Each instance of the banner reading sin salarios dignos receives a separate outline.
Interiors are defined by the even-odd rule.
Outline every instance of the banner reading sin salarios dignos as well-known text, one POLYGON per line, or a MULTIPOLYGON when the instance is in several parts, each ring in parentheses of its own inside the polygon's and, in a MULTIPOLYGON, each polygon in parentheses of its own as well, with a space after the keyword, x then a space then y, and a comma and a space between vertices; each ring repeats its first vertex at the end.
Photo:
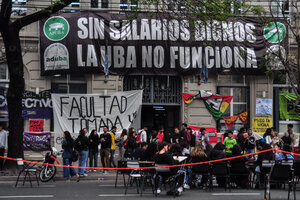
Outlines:
POLYGON ((287 52, 288 40, 287 27, 285 23, 279 19, 264 26, 257 18, 237 18, 224 21, 212 21, 208 23, 197 21, 190 22, 185 19, 178 19, 155 17, 145 14, 140 14, 134 17, 126 15, 88 12, 78 12, 74 13, 62 13, 40 21, 40 41, 41 75, 51 75, 61 73, 93 73, 121 75, 136 74, 184 75, 201 73, 201 69, 205 65, 210 72, 219 72, 230 70, 232 74, 258 74, 263 73, 259 66, 267 52, 283 51, 284 56, 287 52))

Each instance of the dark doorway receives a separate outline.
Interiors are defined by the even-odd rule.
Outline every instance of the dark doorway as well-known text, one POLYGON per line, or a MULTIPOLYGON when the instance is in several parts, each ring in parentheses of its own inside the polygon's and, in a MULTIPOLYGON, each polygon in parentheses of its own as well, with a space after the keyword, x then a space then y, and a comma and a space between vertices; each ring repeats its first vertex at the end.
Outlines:
POLYGON ((142 106, 142 118, 141 123, 142 127, 147 126, 149 130, 156 130, 161 127, 165 128, 165 132, 173 132, 174 127, 179 126, 180 122, 179 115, 180 117, 180 106, 156 106, 144 105, 146 106, 142 106))

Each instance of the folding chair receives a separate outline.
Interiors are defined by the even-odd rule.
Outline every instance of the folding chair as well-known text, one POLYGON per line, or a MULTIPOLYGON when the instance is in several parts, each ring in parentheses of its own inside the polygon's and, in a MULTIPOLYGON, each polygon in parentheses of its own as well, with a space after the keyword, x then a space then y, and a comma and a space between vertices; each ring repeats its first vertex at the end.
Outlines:
MULTIPOLYGON (((123 177, 124 187, 126 187, 125 175, 129 175, 131 171, 132 170, 117 170, 116 175, 115 184, 115 188, 117 187, 118 177, 118 176, 120 173, 123 177)), ((127 161, 119 160, 118 163, 118 168, 127 168, 127 161)))
POLYGON ((30 186, 32 187, 32 180, 30 174, 34 174, 35 176, 36 182, 37 180, 37 184, 39 187, 39 181, 37 175, 37 169, 32 167, 36 166, 34 165, 36 164, 25 163, 22 161, 20 161, 24 159, 21 158, 17 158, 19 159, 19 161, 17 161, 18 168, 20 166, 22 166, 22 168, 19 172, 17 180, 15 186, 16 188, 18 185, 18 184, 21 174, 24 174, 23 185, 24 186, 26 180, 30 182, 30 186), (28 175, 28 180, 27 178, 28 175))
MULTIPOLYGON (((137 192, 138 195, 139 193, 140 184, 142 176, 140 171, 139 169, 135 170, 137 169, 132 169, 128 176, 128 180, 126 184, 125 193, 126 196, 128 190, 129 184, 131 185, 135 182, 136 182, 137 192)), ((138 161, 127 161, 127 167, 130 168, 138 168, 139 166, 139 165, 138 161)))
POLYGON ((210 192, 213 188, 212 179, 213 176, 220 177, 226 178, 225 179, 225 191, 227 190, 227 186, 229 186, 229 191, 231 192, 230 176, 230 172, 229 168, 227 164, 227 162, 215 162, 217 163, 213 163, 211 171, 210 181, 209 186, 210 184, 210 192))
MULTIPOLYGON (((209 182, 210 178, 211 174, 210 171, 210 167, 208 163, 200 165, 193 165, 192 168, 192 174, 195 175, 201 175, 202 177, 205 176, 207 177, 207 180, 209 183, 210 181, 209 182)), ((206 189, 207 191, 207 186, 206 189)))
MULTIPOLYGON (((140 170, 141 178, 141 193, 140 191, 141 196, 142 196, 144 188, 147 183, 151 183, 150 184, 152 191, 153 195, 154 193, 154 188, 153 179, 155 175, 155 170, 154 168, 152 169, 142 169, 140 170)), ((154 162, 144 161, 140 161, 139 163, 139 167, 154 167, 155 165, 155 163, 154 162)))
POLYGON ((268 197, 269 200, 271 199, 270 189, 270 185, 271 183, 284 184, 288 184, 288 200, 289 200, 291 191, 293 188, 294 199, 296 199, 296 185, 294 181, 294 177, 292 169, 293 164, 292 160, 288 161, 283 161, 275 163, 271 170, 270 175, 268 178, 268 181, 267 188, 265 188, 265 192, 264 197, 268 197))

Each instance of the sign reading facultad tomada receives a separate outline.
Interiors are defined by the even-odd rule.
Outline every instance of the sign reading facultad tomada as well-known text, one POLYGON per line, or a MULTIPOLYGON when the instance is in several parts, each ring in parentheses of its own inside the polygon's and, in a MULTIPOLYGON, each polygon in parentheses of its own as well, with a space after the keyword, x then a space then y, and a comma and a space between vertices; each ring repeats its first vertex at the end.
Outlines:
POLYGON ((210 23, 204 23, 200 21, 189 22, 185 19, 169 19, 153 18, 146 14, 140 14, 134 19, 128 20, 128 15, 86 12, 78 12, 74 13, 64 13, 59 16, 54 16, 48 19, 40 21, 41 75, 51 75, 59 73, 104 73, 104 68, 108 66, 109 74, 121 75, 136 74, 162 74, 166 75, 193 74, 199 74, 204 63, 209 71, 220 72, 228 68, 232 73, 245 74, 257 74, 261 73, 258 67, 267 50, 282 49, 287 53, 288 41, 286 24, 279 19, 264 27, 259 23, 257 18, 236 18, 225 21, 219 21, 215 20, 210 23), (280 41, 280 46, 275 42, 277 37, 280 41), (59 50, 54 50, 53 45, 59 50))

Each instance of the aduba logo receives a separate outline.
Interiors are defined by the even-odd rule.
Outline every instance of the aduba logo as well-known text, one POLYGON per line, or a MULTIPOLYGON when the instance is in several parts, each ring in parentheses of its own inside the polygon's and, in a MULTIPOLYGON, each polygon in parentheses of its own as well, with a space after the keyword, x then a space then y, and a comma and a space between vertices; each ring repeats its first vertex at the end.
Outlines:
POLYGON ((69 56, 68 49, 63 44, 59 43, 54 43, 47 47, 44 53, 44 67, 45 71, 54 70, 70 69, 69 68, 69 56))
POLYGON ((269 24, 264 28, 264 38, 269 41, 268 42, 272 43, 276 43, 281 42, 284 38, 286 34, 286 28, 284 24, 279 22, 273 22, 269 24))
POLYGON ((50 18, 45 22, 44 27, 44 33, 46 37, 50 40, 55 41, 59 41, 63 39, 68 35, 69 29, 69 24, 67 20, 63 17, 59 16, 55 16, 50 18))

